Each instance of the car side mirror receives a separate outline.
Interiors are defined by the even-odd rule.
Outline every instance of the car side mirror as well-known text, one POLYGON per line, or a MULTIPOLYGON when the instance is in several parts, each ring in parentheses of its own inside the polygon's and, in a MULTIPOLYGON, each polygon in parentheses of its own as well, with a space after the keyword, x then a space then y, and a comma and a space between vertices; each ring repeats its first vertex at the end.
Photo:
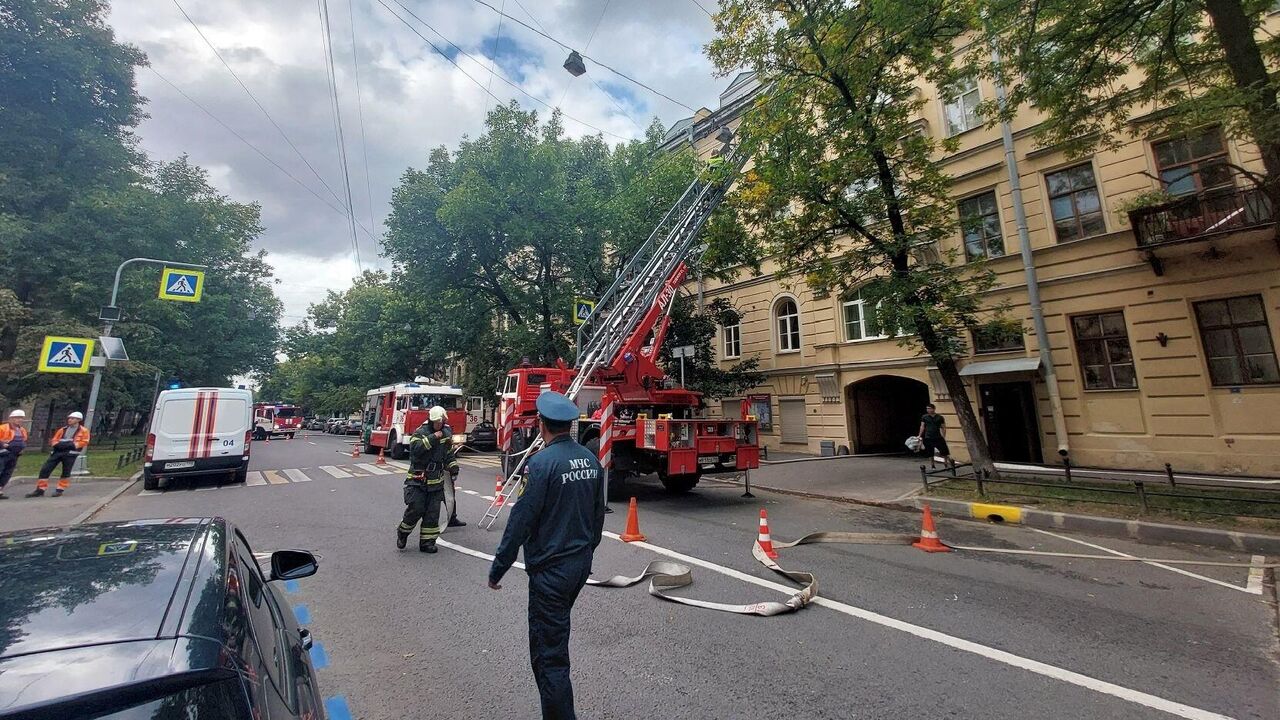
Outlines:
POLYGON ((318 560, 311 552, 299 550, 281 550, 271 553, 271 571, 270 580, 294 580, 314 575, 318 569, 318 560))

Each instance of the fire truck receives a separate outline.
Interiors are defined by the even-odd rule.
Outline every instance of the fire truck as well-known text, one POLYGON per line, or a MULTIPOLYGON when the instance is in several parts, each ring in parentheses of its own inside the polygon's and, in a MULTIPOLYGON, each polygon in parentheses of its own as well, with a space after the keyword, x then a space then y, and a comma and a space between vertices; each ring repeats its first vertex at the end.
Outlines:
POLYGON ((421 424, 427 421, 429 408, 438 405, 446 410, 447 421, 454 433, 456 443, 465 442, 468 425, 468 414, 465 406, 463 392, 460 388, 437 382, 425 377, 418 377, 413 381, 384 386, 367 391, 363 416, 364 428, 364 452, 375 453, 382 449, 393 458, 399 459, 407 455, 408 439, 421 424))
POLYGON ((669 324, 671 306, 689 270, 686 260, 702 252, 693 243, 746 160, 725 142, 719 164, 729 172, 706 173, 694 181, 620 273, 578 330, 576 362, 572 367, 561 361, 550 367, 535 367, 527 362, 507 373, 500 395, 498 435, 511 475, 503 486, 513 484, 530 447, 538 443, 536 400, 544 390, 560 391, 575 401, 582 413, 574 431, 578 441, 597 452, 615 480, 655 472, 668 491, 683 492, 693 489, 703 474, 733 472, 759 467, 758 422, 744 413, 739 418, 699 419, 698 414, 705 404, 700 394, 675 385, 657 361, 669 324))
POLYGON ((287 435, 291 440, 302 427, 302 414, 296 405, 274 402, 259 402, 254 404, 253 409, 254 422, 253 439, 262 440, 270 436, 287 435))

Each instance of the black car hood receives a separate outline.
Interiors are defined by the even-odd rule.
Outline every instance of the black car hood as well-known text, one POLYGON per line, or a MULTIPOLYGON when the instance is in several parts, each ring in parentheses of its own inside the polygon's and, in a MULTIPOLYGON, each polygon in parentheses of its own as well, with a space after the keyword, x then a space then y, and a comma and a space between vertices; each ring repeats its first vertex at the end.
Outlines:
POLYGON ((206 519, 186 519, 148 520, 23 531, 0 535, 0 659, 90 645, 157 638, 192 547, 208 526, 206 519))

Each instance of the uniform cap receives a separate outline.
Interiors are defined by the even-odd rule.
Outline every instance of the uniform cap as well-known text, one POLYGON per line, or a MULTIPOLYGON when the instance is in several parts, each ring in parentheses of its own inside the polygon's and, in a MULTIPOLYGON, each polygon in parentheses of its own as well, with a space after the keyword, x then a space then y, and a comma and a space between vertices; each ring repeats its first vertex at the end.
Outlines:
POLYGON ((15 409, 8 415, 9 419, 25 419, 26 415, 24 411, 20 409, 15 409))
POLYGON ((71 413, 66 417, 70 418, 83 419, 83 415, 80 411, 76 411, 71 413))
POLYGON ((430 408, 428 417, 431 422, 443 421, 446 417, 446 412, 444 408, 438 405, 430 408))
POLYGON ((547 391, 540 394, 536 402, 536 407, 540 415, 548 420, 555 422, 569 422, 579 418, 579 410, 574 402, 559 392, 547 391))

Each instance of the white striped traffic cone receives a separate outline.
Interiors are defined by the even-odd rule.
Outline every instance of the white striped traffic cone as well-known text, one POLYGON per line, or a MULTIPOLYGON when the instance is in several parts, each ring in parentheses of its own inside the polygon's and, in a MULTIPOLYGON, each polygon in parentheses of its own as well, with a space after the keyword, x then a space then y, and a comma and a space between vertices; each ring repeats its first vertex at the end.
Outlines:
POLYGON ((760 511, 759 530, 759 536, 757 542, 766 556, 771 559, 777 559, 778 555, 772 545, 770 533, 767 518, 767 511, 762 507, 760 511))

